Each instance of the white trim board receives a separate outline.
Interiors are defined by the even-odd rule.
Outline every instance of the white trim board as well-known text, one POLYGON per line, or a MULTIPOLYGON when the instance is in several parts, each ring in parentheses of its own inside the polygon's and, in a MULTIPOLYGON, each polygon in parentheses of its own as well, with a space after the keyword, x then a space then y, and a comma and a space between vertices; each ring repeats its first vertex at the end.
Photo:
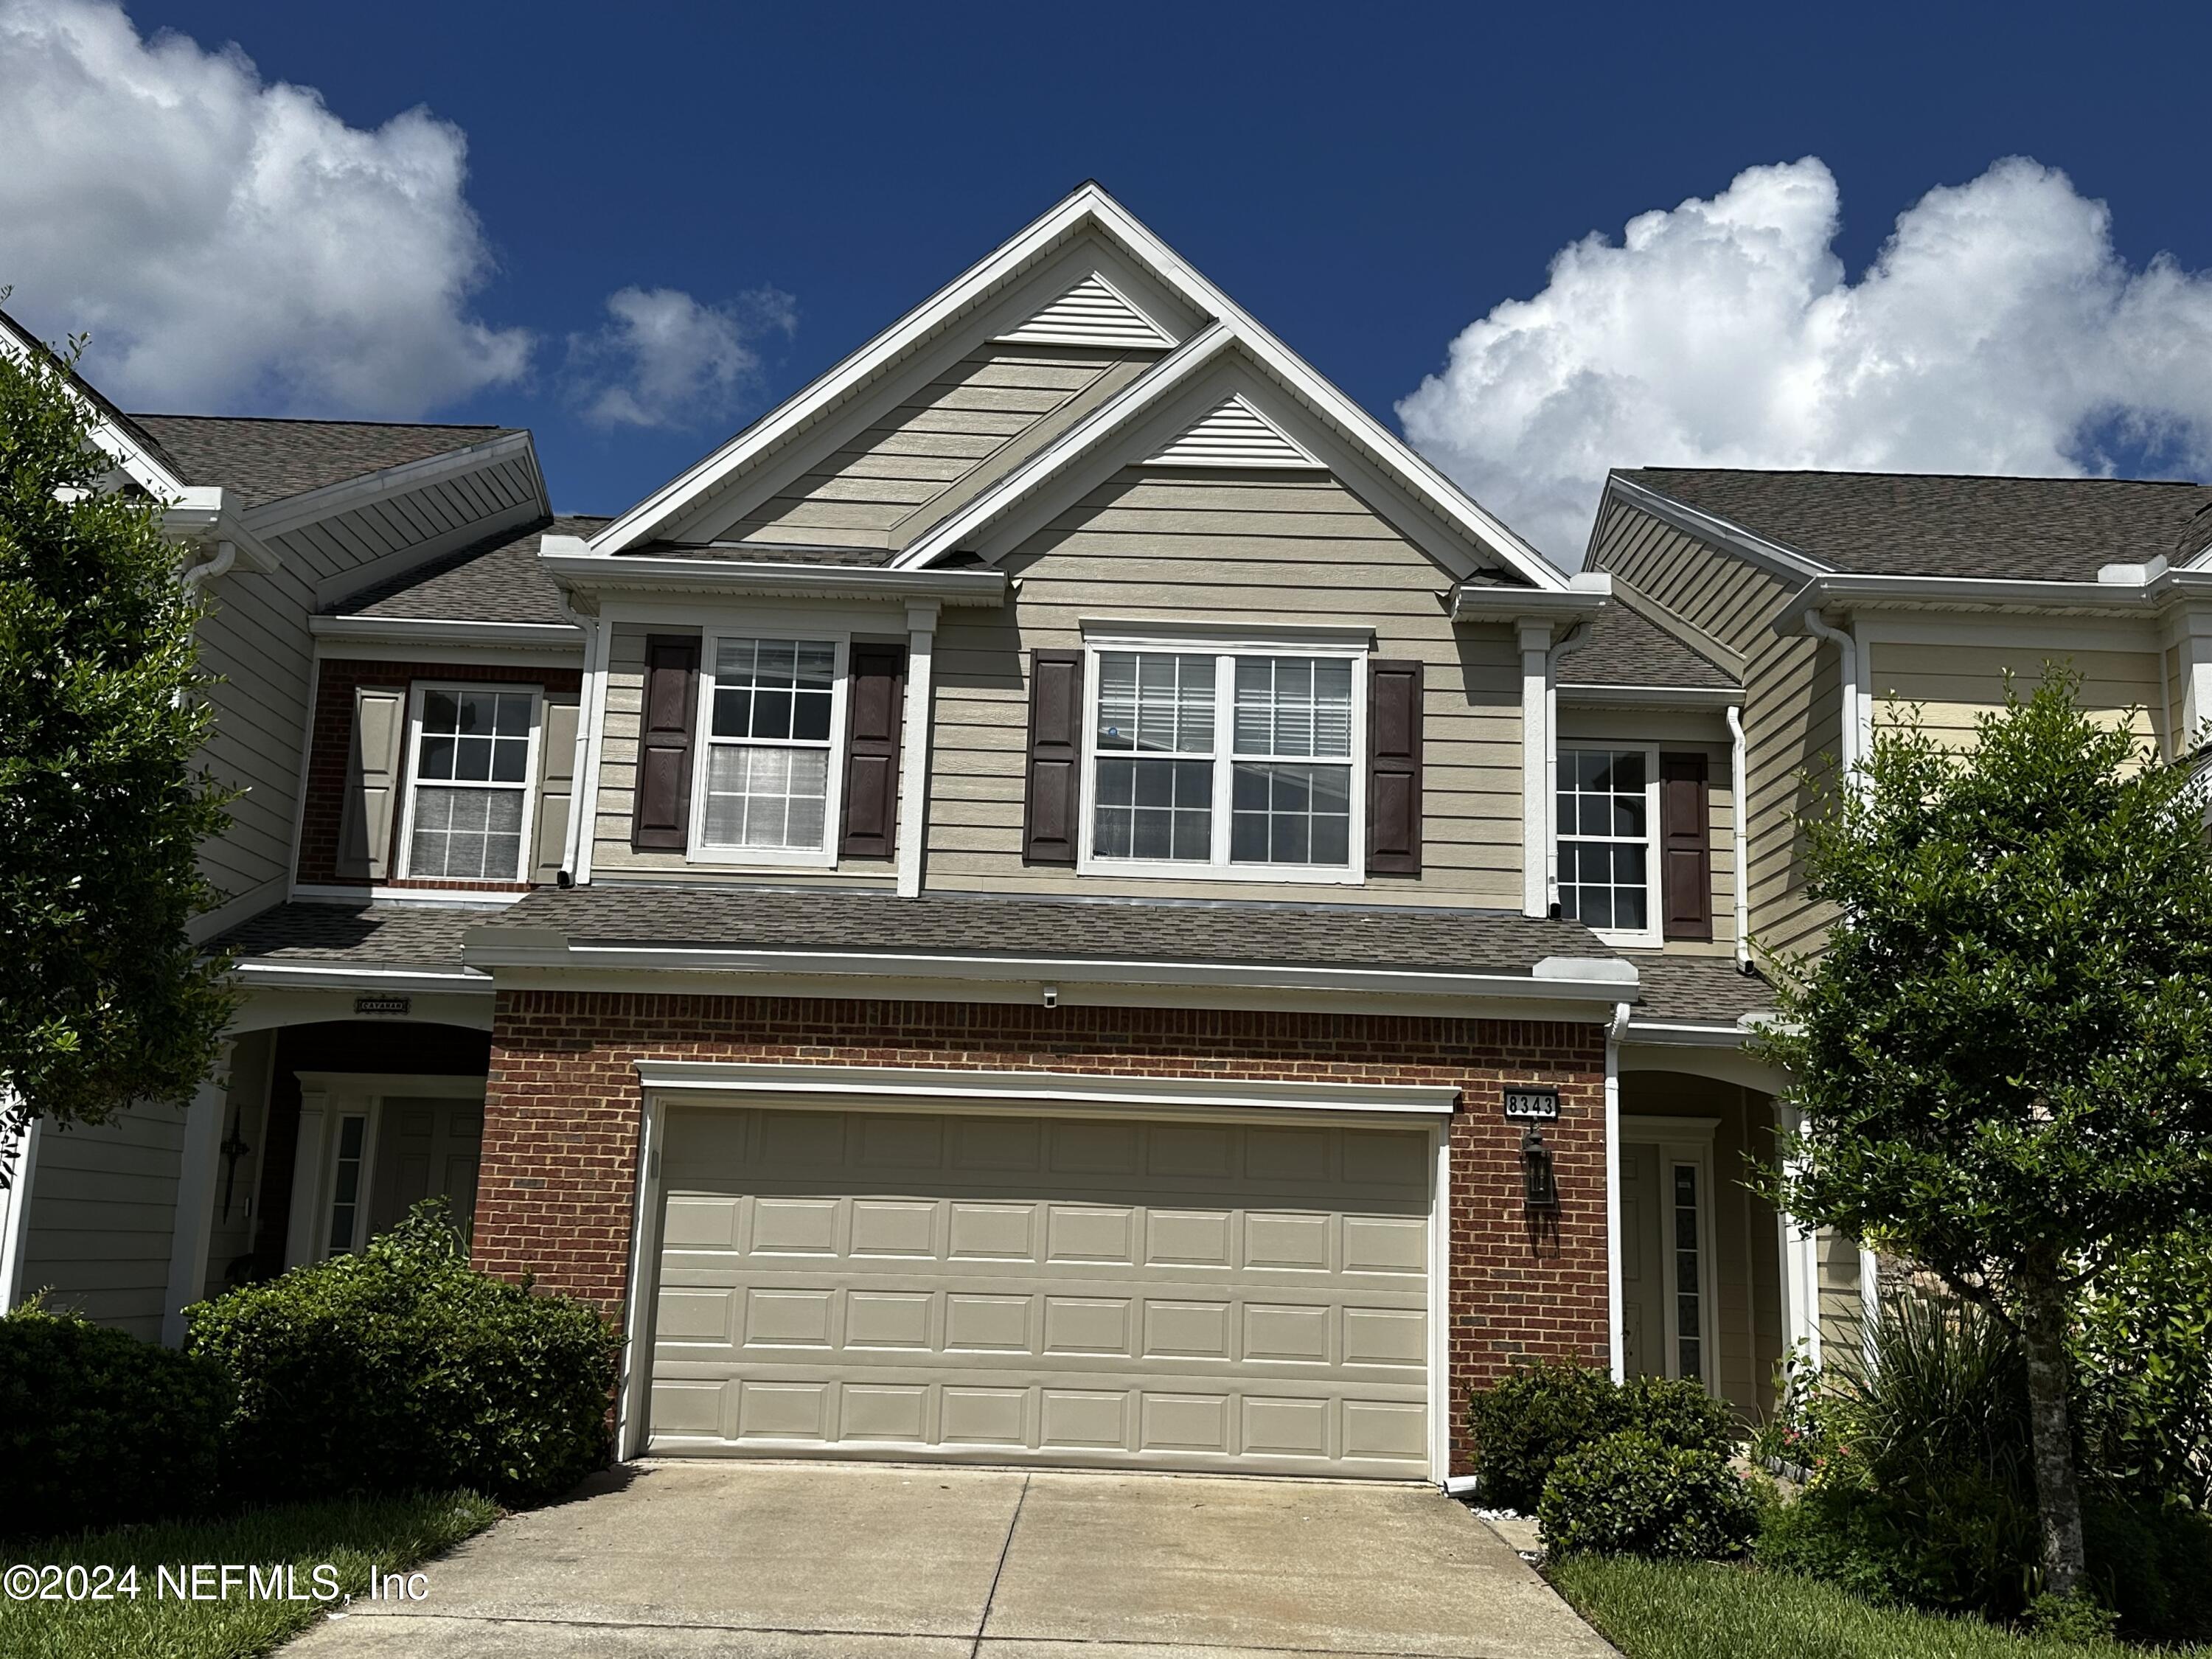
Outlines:
POLYGON ((948 1101, 1014 1107, 1054 1115, 1108 1113, 1134 1109, 1228 1111, 1243 1119, 1256 1112, 1313 1112, 1447 1118, 1458 1108, 1462 1091, 1452 1085, 1358 1084, 1286 1079, 1282 1081, 1031 1071, 968 1070, 741 1062, 639 1060, 635 1066, 644 1090, 664 1094, 739 1097, 785 1105, 821 1105, 836 1109, 884 1101, 928 1102, 933 1109, 948 1101))

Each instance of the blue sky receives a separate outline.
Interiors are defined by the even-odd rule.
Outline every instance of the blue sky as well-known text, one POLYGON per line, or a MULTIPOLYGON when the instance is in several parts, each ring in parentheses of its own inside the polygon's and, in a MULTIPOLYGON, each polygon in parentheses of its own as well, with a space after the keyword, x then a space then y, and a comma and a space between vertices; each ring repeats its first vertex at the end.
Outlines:
MULTIPOLYGON (((410 412, 532 425, 562 509, 616 511, 845 353, 1086 176, 1095 177, 1290 343, 1390 424, 1463 331, 1504 301, 1543 295, 1553 256, 1594 231, 1616 241, 1632 216, 1723 194, 1744 168, 1820 158, 1841 205, 1827 248, 1852 282, 1932 187, 1969 185, 2003 156, 2032 156, 2110 209, 2108 279, 2131 282, 2160 253, 2186 275, 2212 268, 2202 94, 2212 13, 2072 8, 1516 8, 835 6, 233 4, 137 0, 127 14, 143 36, 173 29, 208 52, 234 41, 267 84, 312 88, 344 127, 370 132, 418 105, 466 135, 465 198, 483 239, 454 314, 501 336, 474 373, 350 390, 297 368, 319 327, 353 329, 369 343, 405 319, 309 318, 291 356, 239 383, 211 367, 198 382, 113 359, 128 402, 192 392, 242 412, 410 412), (654 426, 609 422, 592 388, 621 375, 606 301, 624 289, 672 289, 732 320, 744 361, 688 408, 656 408, 654 426)), ((2142 411, 2124 376, 2048 416, 2068 432, 1991 443, 1953 426, 2009 422, 2020 394, 1982 368, 1905 415, 1869 413, 1838 436, 1818 416, 1771 455, 1758 450, 1759 420, 1693 402, 1657 425, 1618 422, 1564 395, 1508 431, 1489 413, 1454 417, 1443 385, 1428 404, 1424 443, 1486 499, 1519 492, 1559 422, 1607 445, 1682 450, 1611 454, 1618 464, 1683 459, 1956 465, 1959 454, 2029 471, 2045 449, 2094 470, 2204 471, 2212 404, 2177 390, 2194 342, 2179 362, 2142 367, 2142 411), (1899 454, 1876 434, 1924 417, 1931 438, 1899 454)), ((72 277, 61 192, 0 215, 0 279, 34 324, 131 332, 134 305, 190 310, 175 292, 99 287, 136 233, 109 228, 99 270, 72 277)), ((2206 312, 2194 286, 2129 337, 2179 341, 2206 312)), ((1455 390, 1487 410, 1525 390, 1493 361, 1455 390)), ((1640 357, 1617 383, 1665 405, 1664 364, 1640 357)), ((1521 507, 1539 519, 1582 486, 1587 459, 1521 507)), ((2031 356, 2048 322, 1989 343, 1995 356, 2031 356)), ((2033 216, 2064 199, 2021 183, 2007 210, 2033 216)), ((76 0, 0 0, 19 22, 76 0)), ((2086 324, 2081 362, 2126 355, 2086 324)), ((1653 282, 1649 330, 1681 305, 1653 282)), ((1536 346, 1579 328, 1565 303, 1536 346)), ((1770 352, 1755 334, 1735 343, 1748 365, 1770 352)), ((1974 280, 1972 260, 1936 286, 1974 280)))

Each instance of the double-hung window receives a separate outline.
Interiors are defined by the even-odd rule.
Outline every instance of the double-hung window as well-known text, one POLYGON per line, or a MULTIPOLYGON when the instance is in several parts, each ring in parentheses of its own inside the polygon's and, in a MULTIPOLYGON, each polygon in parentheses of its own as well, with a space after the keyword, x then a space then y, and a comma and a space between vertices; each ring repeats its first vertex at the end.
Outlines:
POLYGON ((703 741, 692 844, 707 857, 738 862, 828 864, 835 859, 832 835, 842 782, 835 744, 842 714, 845 644, 842 640, 724 635, 711 640, 710 672, 702 676, 703 741))
POLYGON ((1094 691, 1089 737, 1087 834, 1080 867, 1096 872, 1338 881, 1359 880, 1365 814, 1353 732, 1364 729, 1364 653, 1306 654, 1257 648, 1188 650, 1101 647, 1092 652, 1094 691))
POLYGON ((529 689, 430 685, 416 688, 404 877, 417 879, 515 882, 523 878, 523 854, 530 812, 537 695, 529 689))
POLYGON ((1656 768, 1650 751, 1640 749, 1562 748, 1558 756, 1557 824, 1560 914, 1580 921, 1595 932, 1626 943, 1659 943, 1652 891, 1653 861, 1651 842, 1656 768))

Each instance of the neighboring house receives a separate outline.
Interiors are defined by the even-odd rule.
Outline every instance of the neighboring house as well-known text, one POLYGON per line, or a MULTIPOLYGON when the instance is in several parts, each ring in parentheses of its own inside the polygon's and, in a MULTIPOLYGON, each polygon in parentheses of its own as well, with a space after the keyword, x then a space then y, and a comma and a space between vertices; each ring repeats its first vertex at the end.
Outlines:
MULTIPOLYGON (((166 1315, 205 1288, 357 1247, 418 1197, 445 1194, 470 1222, 478 1265, 592 1299, 623 1323, 623 1452, 860 1455, 1443 1479, 1467 1466, 1457 1405, 1469 1385, 1544 1355, 1695 1379, 1755 1413, 1790 1344, 1838 1340, 1870 1283, 1850 1241, 1796 1239, 1742 1183, 1744 1158, 1771 1152, 1777 1079, 1742 1049, 1767 994, 1749 946, 1818 939, 1791 866, 1798 769, 1845 742, 1836 647, 1794 636, 1821 607, 1850 635, 1834 537, 1929 562, 2048 527, 2033 503, 1991 530, 1910 508, 1917 481, 1881 480, 1883 508, 1779 474, 1765 498, 1700 499, 1688 475, 1615 475, 1585 575, 1567 578, 1420 460, 1094 186, 1086 186, 748 430, 617 519, 549 519, 541 497, 499 532, 332 581, 299 612, 314 673, 247 719, 305 734, 283 896, 223 934, 248 993, 224 1072, 185 1116, 166 1315)), ((2087 663, 2073 588, 2036 612, 2035 637, 2087 663)), ((2129 613, 2142 631, 2177 578, 2153 574, 2129 613)), ((1990 598, 1924 624, 1983 629, 1990 598)))
MULTIPOLYGON (((182 579, 201 588, 210 606, 198 637, 216 718, 204 757, 216 779, 238 793, 228 834, 205 848, 202 865, 225 902, 195 929, 205 939, 292 896, 318 659, 343 654, 321 646, 315 626, 333 599, 548 520, 545 493, 528 433, 493 427, 246 419, 125 413, 78 380, 95 422, 95 439, 114 460, 109 486, 163 501, 165 527, 180 543, 182 579)), ((264 1161, 262 1113, 273 1041, 268 1009, 249 1001, 219 1079, 189 1108, 144 1106, 97 1128, 38 1127, 20 1148, 15 1185, 0 1197, 0 1302, 46 1286, 61 1301, 149 1338, 178 1334, 177 1309, 224 1283, 227 1267, 246 1252, 259 1215, 254 1176, 264 1161)), ((37 339, 0 313, 0 351, 38 352, 37 339)))

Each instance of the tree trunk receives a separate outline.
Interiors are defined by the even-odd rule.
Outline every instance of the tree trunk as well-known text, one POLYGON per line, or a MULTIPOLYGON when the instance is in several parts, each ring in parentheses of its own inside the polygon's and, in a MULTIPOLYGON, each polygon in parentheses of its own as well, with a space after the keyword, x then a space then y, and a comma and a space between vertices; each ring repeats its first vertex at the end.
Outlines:
POLYGON ((2030 1406, 2033 1448, 2046 1590, 2063 1596, 2081 1587, 2086 1566, 2081 1498, 2075 1464, 2069 1403, 2069 1371, 2065 1346, 2066 1309, 2055 1285, 2034 1291, 2023 1323, 2030 1406))

